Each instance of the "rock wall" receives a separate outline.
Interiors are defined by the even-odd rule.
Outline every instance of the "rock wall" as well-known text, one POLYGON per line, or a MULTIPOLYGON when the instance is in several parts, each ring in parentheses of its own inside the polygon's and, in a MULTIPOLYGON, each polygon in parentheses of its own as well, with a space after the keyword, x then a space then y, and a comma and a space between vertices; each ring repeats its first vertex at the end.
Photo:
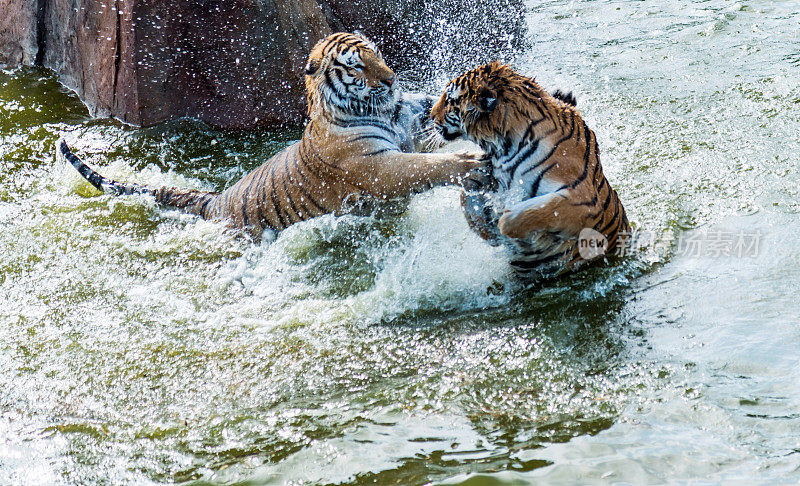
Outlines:
POLYGON ((12 66, 31 65, 35 63, 38 50, 37 43, 37 14, 38 4, 37 0, 0 0, 0 65, 12 66))
POLYGON ((454 60, 447 50, 463 50, 457 58, 463 61, 470 45, 476 58, 493 56, 511 42, 522 40, 522 0, 486 0, 477 6, 449 0, 0 0, 0 63, 9 66, 38 64, 54 70, 62 82, 79 94, 96 117, 113 116, 132 124, 148 126, 183 116, 195 117, 218 127, 239 128, 302 122, 304 106, 302 69, 308 52, 318 40, 334 31, 362 30, 379 44, 390 65, 398 69, 432 70, 445 68, 454 60))

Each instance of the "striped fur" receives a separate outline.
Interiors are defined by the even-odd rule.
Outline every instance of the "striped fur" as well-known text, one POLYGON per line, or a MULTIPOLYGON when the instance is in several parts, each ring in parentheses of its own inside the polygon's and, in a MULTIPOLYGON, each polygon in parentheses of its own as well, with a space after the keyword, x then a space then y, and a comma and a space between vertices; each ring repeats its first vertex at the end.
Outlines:
POLYGON ((430 114, 445 139, 464 137, 480 145, 491 160, 496 190, 463 193, 462 200, 466 217, 471 227, 484 238, 497 245, 503 244, 512 250, 511 266, 522 276, 535 279, 554 275, 573 268, 585 261, 579 246, 583 237, 595 235, 606 240, 605 254, 614 251, 620 242, 620 234, 631 230, 620 199, 605 177, 598 157, 599 151, 595 135, 577 112, 572 94, 549 94, 532 79, 521 75, 508 66, 495 62, 468 72, 450 82, 430 114))
POLYGON ((337 33, 319 42, 311 52, 305 70, 305 82, 310 120, 300 141, 286 148, 222 193, 214 193, 173 188, 153 188, 108 180, 81 162, 62 141, 58 149, 96 188, 115 194, 148 194, 164 205, 179 208, 212 220, 223 220, 236 227, 247 228, 256 236, 266 229, 281 230, 294 223, 328 213, 342 214, 377 202, 406 197, 434 186, 458 183, 463 179, 479 177, 474 170, 482 165, 477 156, 466 154, 439 154, 421 153, 430 127, 429 113, 434 99, 427 96, 400 92, 395 88, 393 71, 385 64, 377 47, 361 34, 337 33))

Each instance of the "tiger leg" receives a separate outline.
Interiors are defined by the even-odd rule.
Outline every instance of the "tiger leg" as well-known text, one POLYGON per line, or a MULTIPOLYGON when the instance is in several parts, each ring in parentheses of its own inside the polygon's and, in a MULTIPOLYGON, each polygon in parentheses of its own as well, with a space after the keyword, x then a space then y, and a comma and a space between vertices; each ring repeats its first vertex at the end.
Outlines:
POLYGON ((493 246, 500 246, 502 236, 498 229, 498 224, 499 216, 496 211, 492 202, 485 191, 469 191, 463 190, 461 193, 461 203, 465 218, 470 229, 493 246))
POLYGON ((498 225, 501 234, 511 238, 524 238, 537 230, 553 230, 577 236, 586 225, 590 211, 590 206, 572 202, 576 199, 567 192, 559 191, 528 199, 509 207, 499 220, 498 225))
POLYGON ((423 191, 437 186, 453 184, 460 184, 472 171, 482 168, 483 164, 480 154, 432 153, 406 153, 395 151, 391 151, 379 156, 367 159, 361 168, 363 174, 369 174, 365 186, 373 196, 400 197, 423 191))

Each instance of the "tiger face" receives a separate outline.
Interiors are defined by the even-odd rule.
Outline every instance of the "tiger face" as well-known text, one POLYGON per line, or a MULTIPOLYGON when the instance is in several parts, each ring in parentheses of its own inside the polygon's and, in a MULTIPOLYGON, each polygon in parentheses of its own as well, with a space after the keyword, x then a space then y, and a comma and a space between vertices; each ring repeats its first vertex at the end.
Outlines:
POLYGON ((399 96, 394 88, 395 74, 386 64, 377 46, 362 34, 336 33, 319 42, 312 50, 305 68, 305 79, 309 102, 310 113, 318 107, 353 114, 362 114, 379 113, 394 106, 399 96))
POLYGON ((487 151, 502 138, 506 137, 517 126, 526 126, 524 113, 519 113, 519 88, 527 83, 526 79, 516 73, 508 66, 494 62, 467 72, 451 81, 438 101, 432 108, 431 117, 440 134, 447 140, 453 140, 461 137, 475 142, 487 151))

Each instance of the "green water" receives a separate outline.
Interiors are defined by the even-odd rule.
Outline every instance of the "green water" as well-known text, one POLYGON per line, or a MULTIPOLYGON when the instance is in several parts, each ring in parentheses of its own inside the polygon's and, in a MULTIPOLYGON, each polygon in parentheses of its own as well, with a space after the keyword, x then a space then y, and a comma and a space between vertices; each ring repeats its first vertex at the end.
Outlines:
MULTIPOLYGON (((574 89, 584 117, 597 134, 604 168, 637 227, 667 243, 537 288, 522 289, 509 274, 502 254, 469 233, 458 206, 458 191, 444 188, 415 197, 405 214, 390 218, 326 217, 293 226, 273 242, 255 243, 211 223, 159 207, 146 198, 102 196, 54 158, 54 142, 63 135, 80 155, 112 177, 154 184, 221 190, 299 136, 299 131, 230 134, 187 120, 143 130, 89 117, 84 105, 46 72, 27 69, 0 73, 0 484, 106 484, 197 481, 201 484, 370 483, 529 484, 701 482, 788 483, 800 481, 800 304, 800 5, 796 2, 528 2, 530 50, 519 54, 515 65, 548 87, 574 89), (712 251, 709 241, 731 237, 755 240, 747 252, 712 251), (692 252, 686 241, 705 240, 704 252, 692 252)), ((440 89, 450 73, 435 73, 429 88, 440 89)))

